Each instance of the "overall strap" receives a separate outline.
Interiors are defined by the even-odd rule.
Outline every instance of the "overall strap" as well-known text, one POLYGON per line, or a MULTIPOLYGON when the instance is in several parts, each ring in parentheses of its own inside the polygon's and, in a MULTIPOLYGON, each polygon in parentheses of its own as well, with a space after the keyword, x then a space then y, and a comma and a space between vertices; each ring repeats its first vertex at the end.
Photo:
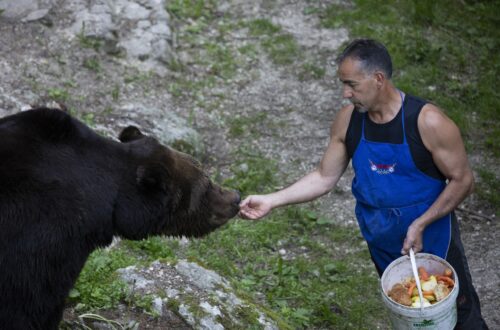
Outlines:
MULTIPOLYGON (((362 121, 362 126, 361 137, 361 141, 364 141, 365 139, 365 119, 367 115, 367 112, 365 112, 364 114, 363 112, 362 121)), ((354 111, 356 111, 355 109, 354 111)))
POLYGON ((401 115, 403 134, 403 144, 407 145, 407 140, 405 126, 405 121, 404 104, 404 97, 402 92, 400 91, 399 91, 401 99, 402 104, 401 107, 401 115))

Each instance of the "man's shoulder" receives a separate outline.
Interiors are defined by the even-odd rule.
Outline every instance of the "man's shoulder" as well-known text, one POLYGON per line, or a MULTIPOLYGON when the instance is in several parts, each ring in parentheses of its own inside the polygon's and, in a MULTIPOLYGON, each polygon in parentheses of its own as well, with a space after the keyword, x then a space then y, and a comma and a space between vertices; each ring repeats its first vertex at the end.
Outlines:
POLYGON ((422 108, 420 117, 425 120, 438 121, 447 118, 443 111, 436 105, 432 103, 426 103, 422 108))
POLYGON ((426 103, 423 107, 419 116, 418 121, 418 125, 419 129, 423 134, 447 130, 448 129, 456 129, 456 124, 445 114, 443 110, 436 105, 431 103, 426 103))
POLYGON ((332 138, 335 137, 339 138, 343 142, 345 138, 345 136, 351 120, 351 116, 356 112, 353 105, 349 104, 349 105, 344 106, 339 110, 334 119, 331 125, 331 134, 332 138))

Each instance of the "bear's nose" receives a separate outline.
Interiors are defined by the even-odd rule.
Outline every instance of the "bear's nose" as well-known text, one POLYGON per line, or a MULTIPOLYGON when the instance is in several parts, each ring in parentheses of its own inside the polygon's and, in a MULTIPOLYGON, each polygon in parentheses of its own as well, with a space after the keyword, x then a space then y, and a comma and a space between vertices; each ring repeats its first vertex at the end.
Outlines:
POLYGON ((241 200, 241 196, 239 191, 235 190, 232 191, 235 193, 235 198, 233 202, 233 204, 235 204, 239 206, 239 204, 241 200))

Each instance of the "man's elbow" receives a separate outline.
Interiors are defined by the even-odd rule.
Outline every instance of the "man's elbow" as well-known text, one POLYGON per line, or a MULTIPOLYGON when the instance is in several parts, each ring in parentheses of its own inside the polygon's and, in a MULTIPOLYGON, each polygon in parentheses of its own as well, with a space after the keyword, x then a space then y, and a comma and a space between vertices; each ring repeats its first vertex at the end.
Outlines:
POLYGON ((334 177, 322 177, 321 188, 322 192, 321 195, 323 195, 331 191, 336 185, 338 181, 338 178, 334 177))
POLYGON ((467 194, 469 195, 473 193, 475 189, 475 182, 474 177, 471 172, 469 182, 469 187, 468 192, 467 194))
POLYGON ((472 171, 469 171, 463 178, 464 185, 466 188, 466 196, 468 196, 473 193, 473 192, 475 188, 475 182, 474 177, 472 171))

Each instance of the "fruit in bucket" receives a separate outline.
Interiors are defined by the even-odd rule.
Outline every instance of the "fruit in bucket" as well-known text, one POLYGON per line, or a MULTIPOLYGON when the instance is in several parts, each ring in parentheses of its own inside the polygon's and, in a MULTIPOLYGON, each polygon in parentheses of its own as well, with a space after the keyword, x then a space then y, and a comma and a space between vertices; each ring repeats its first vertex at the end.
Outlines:
POLYGON ((412 302, 410 295, 407 292, 407 290, 404 285, 400 283, 396 283, 389 292, 388 295, 391 299, 403 305, 407 306, 411 306, 412 302))
POLYGON ((437 284, 438 284, 435 276, 430 276, 428 280, 426 281, 422 281, 421 283, 421 287, 423 291, 432 292, 435 288, 437 284))
MULTIPOLYGON (((414 296, 416 297, 412 297, 412 302, 411 307, 413 307, 417 308, 421 307, 421 303, 420 298, 419 296, 414 296)), ((422 304, 424 308, 425 307, 431 306, 431 304, 429 300, 424 297, 422 300, 422 304)))
POLYGON ((400 283, 396 283, 387 294, 392 300, 400 304, 410 307, 427 307, 439 302, 446 298, 450 293, 454 285, 453 274, 452 270, 447 268, 442 274, 435 274, 429 275, 424 267, 419 267, 418 270, 423 297, 422 302, 421 303, 415 280, 412 276, 404 280, 400 283))

